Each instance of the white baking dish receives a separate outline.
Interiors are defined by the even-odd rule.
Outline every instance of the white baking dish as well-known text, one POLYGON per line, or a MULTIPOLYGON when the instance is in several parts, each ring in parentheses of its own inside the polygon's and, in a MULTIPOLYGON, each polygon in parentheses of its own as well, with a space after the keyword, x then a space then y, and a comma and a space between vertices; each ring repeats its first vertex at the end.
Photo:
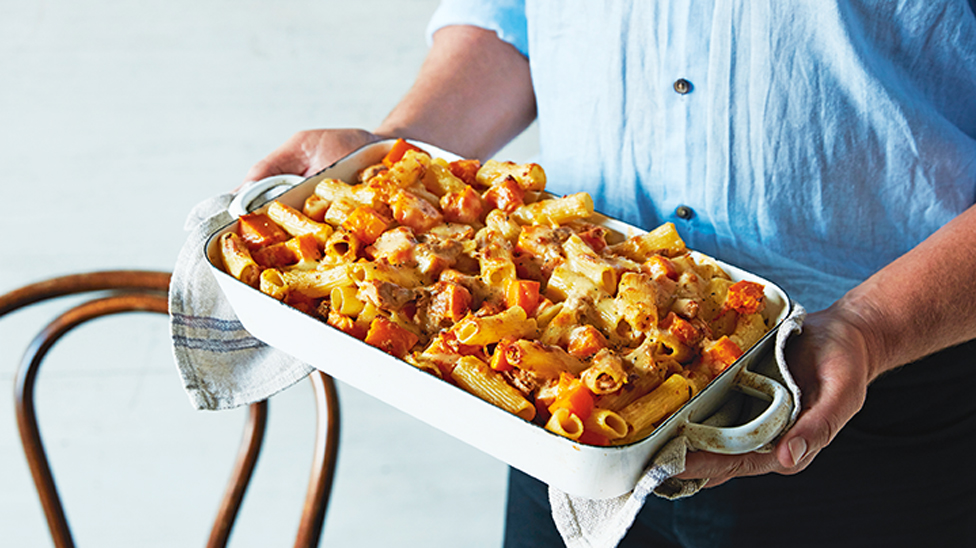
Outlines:
MULTIPOLYGON (((217 236, 236 228, 236 221, 210 237, 206 250, 215 277, 245 328, 257 338, 533 476, 569 494, 593 499, 614 497, 632 490, 652 455, 681 431, 699 449, 728 453, 746 453, 762 447, 777 436, 787 423, 793 406, 787 390, 778 382, 745 369, 770 354, 776 328, 790 313, 790 302, 786 294, 772 283, 727 264, 719 263, 734 280, 753 280, 765 285, 770 333, 664 423, 650 437, 625 446, 599 447, 579 444, 511 414, 290 307, 231 277, 222 270, 217 236), (699 424, 721 406, 732 388, 772 400, 766 410, 748 424, 732 428, 718 428, 699 424)), ((385 141, 364 147, 316 175, 303 181, 295 176, 275 177, 241 191, 232 207, 234 215, 244 212, 247 204, 274 186, 299 183, 276 199, 299 209, 323 177, 352 181, 359 170, 380 161, 393 141, 385 141)), ((612 219, 603 218, 603 226, 628 236, 644 231, 612 219)), ((452 160, 457 156, 427 144, 415 143, 433 155, 452 160)))

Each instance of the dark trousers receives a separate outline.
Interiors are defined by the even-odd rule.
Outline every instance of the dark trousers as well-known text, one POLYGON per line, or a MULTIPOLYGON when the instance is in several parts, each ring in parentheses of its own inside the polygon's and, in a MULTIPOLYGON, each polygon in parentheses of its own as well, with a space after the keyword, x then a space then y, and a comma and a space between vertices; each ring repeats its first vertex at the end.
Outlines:
MULTIPOLYGON (((805 471, 792 476, 768 475, 738 479, 678 501, 670 501, 651 495, 622 543, 622 547, 845 547, 969 547, 976 546, 976 340, 888 373, 871 385, 864 407, 805 471)), ((546 486, 514 469, 510 474, 505 539, 506 548, 564 546, 551 517, 546 486)))

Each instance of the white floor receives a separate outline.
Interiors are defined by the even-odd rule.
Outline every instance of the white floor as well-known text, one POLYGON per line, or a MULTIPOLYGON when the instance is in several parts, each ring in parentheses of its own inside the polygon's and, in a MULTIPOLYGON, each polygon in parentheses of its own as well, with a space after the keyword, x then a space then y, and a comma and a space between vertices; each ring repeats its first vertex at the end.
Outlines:
MULTIPOLYGON (((250 166, 297 130, 315 127, 374 127, 408 87, 426 51, 424 30, 435 0, 280 1, 171 0, 25 1, 0 3, 0 187, 5 204, 0 219, 0 293, 53 275, 113 268, 171 269, 184 236, 182 225, 187 212, 201 199, 237 186, 250 166)), ((236 451, 245 411, 197 412, 190 407, 170 356, 165 319, 144 314, 103 320, 66 337, 44 366, 37 394, 41 425, 79 546, 202 546, 236 451)), ((498 546, 502 534, 506 469, 503 464, 355 390, 341 386, 343 420, 340 462, 322 546, 498 546)), ((288 546, 292 540, 311 458, 314 402, 304 382, 272 399, 266 446, 231 545, 235 546, 288 546)), ((57 303, 6 317, 0 326, 0 432, 0 543, 20 547, 51 545, 19 442, 13 412, 12 387, 20 353, 40 324, 69 303, 57 303)), ((530 132, 498 156, 521 161, 535 153, 535 136, 530 132)))

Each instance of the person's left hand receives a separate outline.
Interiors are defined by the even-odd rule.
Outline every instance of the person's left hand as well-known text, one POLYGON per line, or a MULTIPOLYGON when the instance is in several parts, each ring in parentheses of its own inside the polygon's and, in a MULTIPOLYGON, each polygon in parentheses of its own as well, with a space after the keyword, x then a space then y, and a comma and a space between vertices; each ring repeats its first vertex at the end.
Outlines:
POLYGON ((750 453, 742 455, 723 455, 705 452, 688 453, 685 472, 676 477, 682 479, 709 478, 706 487, 717 486, 735 477, 760 475, 772 472, 786 475, 798 473, 808 467, 819 452, 832 441, 839 431, 863 405, 869 380, 868 346, 865 332, 846 319, 838 304, 828 309, 809 315, 805 320, 802 334, 792 340, 787 349, 787 360, 790 370, 802 392, 802 406, 797 421, 770 453, 750 453))

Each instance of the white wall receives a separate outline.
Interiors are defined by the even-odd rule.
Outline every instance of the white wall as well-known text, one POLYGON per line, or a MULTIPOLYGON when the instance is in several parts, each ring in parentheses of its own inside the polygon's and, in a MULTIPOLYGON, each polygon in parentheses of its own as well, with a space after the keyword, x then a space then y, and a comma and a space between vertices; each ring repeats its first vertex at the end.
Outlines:
MULTIPOLYGON (((179 0, 24 1, 0 3, 0 186, 5 207, 0 215, 0 293, 53 275, 114 268, 171 269, 182 241, 185 214, 200 200, 238 185, 249 167, 297 130, 315 127, 374 127, 407 89, 426 52, 424 28, 437 3, 431 0, 279 1, 179 0)), ((194 412, 183 391, 170 355, 165 319, 142 314, 103 320, 66 337, 44 366, 37 394, 41 425, 79 546, 186 546, 203 544, 236 451, 245 411, 194 412)), ((506 468, 501 463, 351 388, 340 387, 343 409, 341 457, 322 545, 357 546, 498 546, 502 532, 506 468)), ((314 426, 312 392, 302 383, 272 400, 266 449, 232 541, 233 546, 281 546, 290 544, 304 492, 314 426)), ((0 418, 0 536, 6 546, 44 546, 50 541, 17 436, 11 390, 20 353, 41 323, 68 304, 56 303, 0 320, 0 418)), ((532 131, 498 156, 523 161, 536 151, 532 131)))

